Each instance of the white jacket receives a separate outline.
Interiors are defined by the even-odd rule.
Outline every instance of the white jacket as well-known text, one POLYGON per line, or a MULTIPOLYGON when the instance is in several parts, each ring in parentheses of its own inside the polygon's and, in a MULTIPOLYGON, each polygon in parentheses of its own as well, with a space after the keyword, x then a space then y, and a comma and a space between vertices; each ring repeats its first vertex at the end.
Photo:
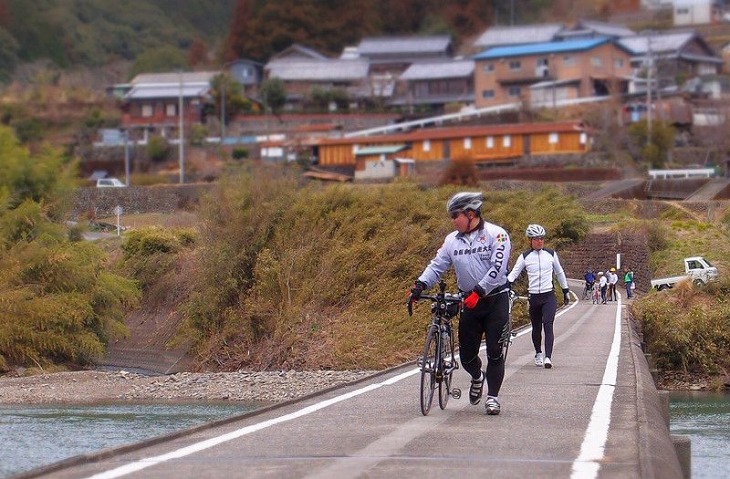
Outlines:
POLYGON ((553 275, 557 276, 560 285, 562 289, 568 289, 568 285, 566 276, 558 258, 557 251, 545 248, 538 250, 530 249, 519 256, 512 270, 506 279, 510 282, 514 282, 521 273, 523 269, 527 269, 528 281, 528 291, 532 294, 546 293, 554 290, 553 281, 553 275))
POLYGON ((486 222, 482 219, 476 229, 472 232, 463 234, 455 231, 446 236, 444 242, 418 279, 429 287, 437 283, 440 277, 453 265, 456 274, 457 286, 463 293, 473 290, 478 283, 484 290, 487 295, 493 290, 506 284, 506 278, 511 247, 510 237, 504 229, 496 225, 486 222))

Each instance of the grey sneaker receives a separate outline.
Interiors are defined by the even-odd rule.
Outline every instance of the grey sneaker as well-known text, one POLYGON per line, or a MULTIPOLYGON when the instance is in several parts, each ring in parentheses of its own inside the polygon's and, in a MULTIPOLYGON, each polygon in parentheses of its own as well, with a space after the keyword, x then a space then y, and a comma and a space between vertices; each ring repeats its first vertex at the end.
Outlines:
POLYGON ((500 404, 497 398, 492 396, 488 396, 485 402, 486 415, 498 415, 501 409, 500 404))
POLYGON ((543 353, 537 353, 536 352, 534 362, 535 360, 535 365, 539 367, 542 367, 544 362, 543 359, 543 353))
POLYGON ((548 369, 552 368, 552 365, 551 358, 547 357, 544 360, 544 366, 547 370, 548 369))

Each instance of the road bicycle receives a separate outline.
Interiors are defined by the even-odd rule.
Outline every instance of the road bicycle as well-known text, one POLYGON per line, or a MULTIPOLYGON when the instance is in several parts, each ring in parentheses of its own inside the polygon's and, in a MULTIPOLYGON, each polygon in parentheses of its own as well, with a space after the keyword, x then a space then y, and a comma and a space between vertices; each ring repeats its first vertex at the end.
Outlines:
MULTIPOLYGON (((455 337, 452 325, 452 319, 460 313, 464 296, 460 293, 450 293, 445 291, 446 285, 444 281, 439 281, 439 293, 433 295, 421 294, 419 299, 431 300, 431 321, 428 327, 423 352, 417 361, 421 371, 420 388, 420 405, 422 414, 426 416, 430 412, 436 387, 438 387, 439 407, 444 410, 451 396, 458 400, 461 396, 461 389, 452 386, 452 374, 459 366, 455 356, 455 337)), ((409 315, 412 315, 412 301, 407 304, 409 315)))
POLYGON ((592 298, 593 289, 595 282, 586 282, 584 288, 582 296, 582 300, 587 300, 592 298))

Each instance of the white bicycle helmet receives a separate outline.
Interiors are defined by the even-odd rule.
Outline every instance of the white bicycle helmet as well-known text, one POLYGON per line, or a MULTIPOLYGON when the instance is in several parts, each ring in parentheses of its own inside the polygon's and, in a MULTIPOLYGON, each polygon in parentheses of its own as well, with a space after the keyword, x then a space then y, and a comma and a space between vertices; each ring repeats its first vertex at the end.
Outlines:
POLYGON ((526 235, 528 238, 545 237, 546 233, 545 229, 540 225, 536 224, 530 224, 526 229, 526 235))
POLYGON ((481 192, 460 192, 453 195, 447 202, 447 213, 450 214, 457 212, 462 212, 469 210, 479 211, 483 203, 483 196, 481 192))

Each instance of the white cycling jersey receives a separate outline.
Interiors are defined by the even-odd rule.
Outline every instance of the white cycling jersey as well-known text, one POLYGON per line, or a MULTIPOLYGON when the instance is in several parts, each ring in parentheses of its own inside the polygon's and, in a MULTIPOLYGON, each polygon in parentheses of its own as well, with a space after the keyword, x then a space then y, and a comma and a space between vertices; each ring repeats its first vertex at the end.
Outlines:
POLYGON ((467 233, 461 233, 455 231, 446 236, 443 244, 418 279, 429 287, 437 283, 440 277, 453 265, 455 270, 458 288, 462 291, 467 292, 473 290, 478 283, 484 290, 486 294, 506 284, 506 278, 511 247, 509 236, 504 229, 496 225, 486 222, 482 219, 474 231, 467 233))
POLYGON ((546 293, 554 290, 553 281, 553 273, 557 277, 561 288, 567 289, 568 285, 566 276, 558 258, 557 251, 545 248, 538 250, 530 249, 519 256, 513 268, 506 279, 510 282, 514 282, 524 269, 527 269, 528 281, 528 291, 532 294, 546 293))

